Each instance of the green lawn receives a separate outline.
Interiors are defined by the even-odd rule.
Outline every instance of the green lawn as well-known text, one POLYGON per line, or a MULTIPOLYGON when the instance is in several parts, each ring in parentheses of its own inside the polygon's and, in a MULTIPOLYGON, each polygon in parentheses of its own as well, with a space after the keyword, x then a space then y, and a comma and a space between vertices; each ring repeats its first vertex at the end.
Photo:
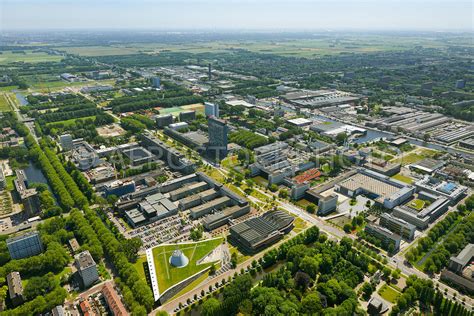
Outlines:
POLYGON ((341 228, 341 229, 343 228, 345 224, 351 224, 352 220, 348 217, 344 215, 329 220, 328 222, 332 223, 337 226, 341 228))
POLYGON ((16 175, 11 175, 13 176, 7 176, 6 179, 6 187, 7 191, 12 191, 14 188, 14 180, 16 179, 16 175))
POLYGON ((11 109, 9 103, 5 95, 0 95, 0 112, 4 112, 12 110, 11 109))
POLYGON ((420 211, 422 210, 425 204, 425 201, 419 199, 415 199, 411 201, 410 201, 408 205, 412 208, 419 212, 420 211))
MULTIPOLYGON (((299 200, 294 202, 294 204, 303 209, 306 210, 306 207, 311 204, 315 204, 310 201, 303 198, 299 200)), ((317 208, 317 205, 316 206, 317 208)))
POLYGON ((327 164, 324 164, 321 168, 321 170, 325 173, 329 173, 331 170, 330 165, 326 163, 327 164))
POLYGON ((228 246, 229 246, 229 250, 231 254, 236 253, 237 255, 237 262, 238 264, 242 263, 251 258, 251 256, 242 254, 237 247, 234 246, 229 243, 228 246))
POLYGON ((153 253, 156 273, 160 294, 172 286, 206 268, 212 265, 212 263, 197 265, 196 262, 217 247, 223 240, 221 237, 216 239, 208 240, 196 243, 192 243, 172 245, 159 246, 153 249, 153 253), (179 268, 174 267, 169 264, 169 259, 172 253, 177 247, 186 255, 189 260, 189 264, 185 267, 179 268))
POLYGON ((225 179, 224 175, 222 175, 222 173, 217 170, 219 169, 211 168, 213 169, 204 171, 206 174, 215 180, 222 183, 225 179))
POLYGON ((253 177, 252 180, 257 184, 261 186, 266 187, 268 186, 268 180, 261 176, 255 176, 257 177, 253 177))
POLYGON ((401 293, 392 287, 387 285, 388 284, 384 284, 380 290, 379 290, 378 294, 383 298, 391 303, 395 303, 397 299, 400 295, 401 293))
POLYGON ((42 52, 34 52, 30 50, 25 50, 25 54, 19 53, 13 53, 10 51, 1 51, 0 58, 0 65, 10 64, 16 62, 34 63, 45 62, 57 62, 61 60, 63 56, 54 55, 50 55, 46 53, 42 52))
MULTIPOLYGON (((406 165, 415 163, 424 159, 427 158, 433 157, 434 155, 438 153, 438 151, 425 148, 423 148, 415 152, 413 152, 405 156, 401 159, 402 165, 406 165)), ((400 158, 395 158, 391 160, 400 162, 400 158)))
POLYGON ((307 228, 307 223, 302 219, 296 216, 294 224, 294 229, 292 230, 296 233, 298 233, 302 231, 307 228))
POLYGON ((68 129, 66 128, 70 128, 76 121, 84 121, 88 119, 90 119, 95 120, 96 116, 89 116, 87 117, 77 118, 61 121, 54 122, 48 123, 46 125, 53 128, 59 125, 63 125, 63 128, 68 129))
POLYGON ((239 165, 239 163, 235 154, 234 156, 230 156, 226 158, 221 161, 221 166, 229 170, 233 167, 239 165))
POLYGON ((147 260, 145 255, 139 257, 134 265, 137 270, 139 274, 142 279, 147 279, 147 276, 145 272, 145 267, 147 263, 147 260))
POLYGON ((416 153, 411 153, 408 155, 404 156, 402 161, 402 165, 406 165, 415 163, 424 159, 424 156, 416 153))
POLYGON ((173 300, 173 299, 185 294, 197 287, 200 284, 206 280, 209 276, 209 272, 208 271, 202 275, 198 278, 189 284, 172 298, 169 300, 173 300))
POLYGON ((397 174, 393 176, 392 177, 392 178, 403 182, 408 184, 412 184, 414 181, 411 177, 405 176, 399 173, 400 174, 397 174))

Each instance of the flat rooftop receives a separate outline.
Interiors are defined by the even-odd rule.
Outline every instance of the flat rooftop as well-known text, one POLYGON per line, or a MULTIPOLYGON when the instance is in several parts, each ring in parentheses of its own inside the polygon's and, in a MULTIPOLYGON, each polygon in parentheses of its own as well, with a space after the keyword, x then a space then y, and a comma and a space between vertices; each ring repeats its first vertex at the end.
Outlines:
POLYGON ((411 168, 412 167, 428 172, 432 172, 440 168, 444 165, 444 162, 429 158, 427 158, 415 163, 411 164, 411 168))
POLYGON ((209 139, 207 135, 202 132, 198 131, 193 131, 189 132, 182 135, 190 139, 194 142, 199 144, 204 145, 209 142, 209 139))
POLYGON ((340 184, 341 187, 344 187, 351 191, 355 191, 361 188, 374 194, 378 195, 382 204, 384 199, 388 198, 400 190, 400 188, 377 179, 361 173, 357 173, 351 177, 342 181, 340 184))
POLYGON ((314 122, 310 120, 305 118, 297 118, 293 119, 287 120, 287 122, 297 126, 300 126, 309 125, 313 123, 314 122))
POLYGON ((226 101, 226 104, 230 106, 234 106, 241 105, 247 108, 251 108, 255 107, 255 105, 247 102, 243 100, 232 100, 230 101, 226 101))
POLYGON ((91 255, 89 251, 86 250, 76 255, 75 258, 76 264, 79 268, 80 269, 85 269, 93 265, 95 265, 95 262, 91 255))
POLYGON ((457 262, 463 266, 463 267, 467 265, 474 255, 474 244, 469 244, 455 257, 451 257, 451 260, 457 262))
POLYGON ((153 156, 153 154, 149 151, 146 149, 142 147, 135 147, 137 148, 127 149, 129 150, 124 150, 123 153, 125 155, 131 160, 136 160, 140 159, 149 158, 153 156))

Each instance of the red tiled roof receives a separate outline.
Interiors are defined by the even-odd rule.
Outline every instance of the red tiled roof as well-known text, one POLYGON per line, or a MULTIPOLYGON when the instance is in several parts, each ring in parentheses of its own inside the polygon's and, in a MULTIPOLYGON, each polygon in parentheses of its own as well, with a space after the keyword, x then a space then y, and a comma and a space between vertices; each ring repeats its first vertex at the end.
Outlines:
POLYGON ((110 283, 108 283, 102 288, 102 292, 105 298, 110 310, 111 310, 114 316, 125 316, 129 315, 124 306, 120 298, 110 283))
POLYGON ((321 172, 317 169, 316 168, 312 168, 293 178, 294 181, 298 184, 302 184, 313 179, 318 178, 321 176, 321 172))

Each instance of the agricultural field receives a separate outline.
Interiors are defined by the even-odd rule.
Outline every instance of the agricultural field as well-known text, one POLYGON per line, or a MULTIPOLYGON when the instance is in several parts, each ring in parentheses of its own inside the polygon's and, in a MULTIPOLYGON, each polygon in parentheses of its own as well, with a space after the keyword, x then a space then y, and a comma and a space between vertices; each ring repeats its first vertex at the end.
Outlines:
POLYGON ((243 40, 244 41, 223 40, 219 41, 182 43, 177 44, 169 43, 165 44, 157 43, 128 43, 125 45, 97 46, 58 47, 57 49, 72 54, 76 54, 82 56, 106 56, 136 54, 140 53, 157 54, 163 51, 172 52, 202 53, 211 52, 224 52, 237 49, 245 49, 252 52, 292 57, 316 58, 323 55, 333 55, 353 53, 366 53, 392 51, 397 51, 410 49, 415 45, 422 46, 428 48, 442 48, 447 44, 435 39, 416 37, 404 38, 400 37, 395 40, 384 36, 361 36, 355 36, 330 40, 326 38, 290 39, 282 39, 275 41, 243 40))
POLYGON ((1 51, 0 58, 0 65, 5 65, 10 64, 16 62, 32 63, 49 62, 57 62, 64 58, 63 56, 57 55, 50 55, 46 53, 42 52, 35 52, 27 49, 24 53, 13 53, 10 51, 1 51))
POLYGON ((153 249, 153 255, 160 294, 172 286, 212 265, 212 263, 197 264, 197 262, 208 254, 221 244, 223 240, 221 237, 216 239, 201 241, 203 242, 159 246, 153 249), (189 263, 187 266, 179 268, 174 267, 168 262, 172 252, 177 249, 181 250, 185 256, 189 259, 189 263))
POLYGON ((66 53, 78 55, 83 56, 91 56, 89 57, 98 56, 124 55, 134 54, 142 52, 142 49, 138 47, 112 46, 86 46, 84 47, 58 47, 57 49, 60 51, 65 51, 66 53))

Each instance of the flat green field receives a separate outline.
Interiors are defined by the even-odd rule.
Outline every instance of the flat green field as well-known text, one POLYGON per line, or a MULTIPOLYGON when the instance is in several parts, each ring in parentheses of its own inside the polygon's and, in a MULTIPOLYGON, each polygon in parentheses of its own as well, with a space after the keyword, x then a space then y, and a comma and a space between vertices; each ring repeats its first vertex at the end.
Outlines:
POLYGON ((202 270, 212 265, 212 263, 208 263, 197 265, 197 261, 201 259, 223 242, 222 237, 217 239, 208 240, 196 243, 192 243, 173 245, 159 246, 153 249, 153 253, 157 278, 160 292, 161 293, 172 286, 202 270), (185 267, 179 268, 174 267, 169 264, 169 259, 173 251, 178 247, 189 260, 189 264, 185 267))
POLYGON ((34 63, 45 62, 58 62, 64 57, 56 55, 50 55, 46 53, 42 52, 35 52, 31 51, 25 51, 25 53, 13 53, 10 51, 2 51, 0 55, 0 65, 10 64, 16 62, 34 63))
POLYGON ((194 110, 198 113, 204 113, 204 105, 200 103, 197 104, 192 104, 176 107, 166 108, 162 108, 159 110, 160 114, 171 114, 174 116, 178 116, 180 112, 194 110))
POLYGON ((11 109, 9 103, 6 98, 5 95, 0 95, 0 112, 4 112, 12 110, 11 109))
POLYGON ((388 284, 384 284, 378 293, 382 298, 390 302, 390 303, 394 303, 400 295, 401 293, 396 290, 392 287, 387 285, 388 284))

